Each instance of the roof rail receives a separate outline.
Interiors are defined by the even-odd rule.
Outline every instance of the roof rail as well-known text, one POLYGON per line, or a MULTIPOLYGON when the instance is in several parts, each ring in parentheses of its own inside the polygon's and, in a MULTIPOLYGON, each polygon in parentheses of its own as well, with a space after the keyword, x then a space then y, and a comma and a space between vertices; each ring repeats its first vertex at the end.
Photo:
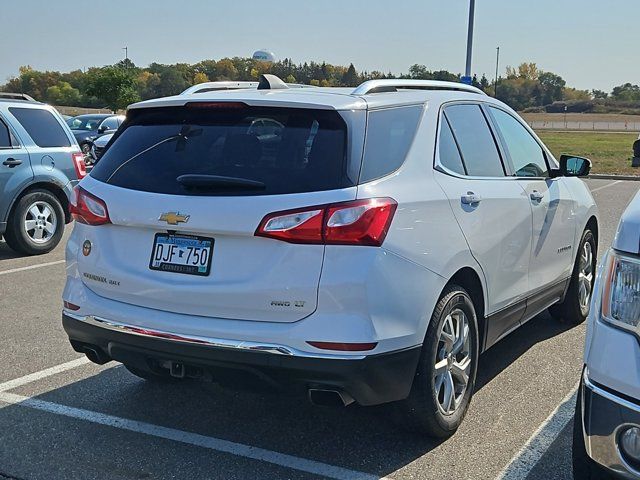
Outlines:
POLYGON ((485 95, 483 91, 475 87, 460 83, 444 81, 428 80, 392 79, 383 79, 379 80, 370 80, 363 83, 356 88, 351 95, 364 95, 374 93, 391 92, 395 92, 399 89, 437 90, 462 91, 485 95))
POLYGON ((259 82, 241 81, 215 81, 213 82, 207 82, 198 84, 190 87, 183 91, 180 95, 187 95, 191 94, 223 90, 252 89, 257 88, 259 82))
POLYGON ((32 102, 35 102, 35 99, 28 95, 22 93, 0 92, 0 99, 13 100, 20 100, 32 102))

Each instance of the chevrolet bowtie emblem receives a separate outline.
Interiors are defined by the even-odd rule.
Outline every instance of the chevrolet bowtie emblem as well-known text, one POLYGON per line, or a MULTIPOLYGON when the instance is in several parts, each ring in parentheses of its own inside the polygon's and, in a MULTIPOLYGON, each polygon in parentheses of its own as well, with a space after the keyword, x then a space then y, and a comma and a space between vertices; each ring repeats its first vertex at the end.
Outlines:
POLYGON ((168 212, 160 215, 158 219, 160 221, 164 221, 171 225, 176 225, 179 223, 185 223, 189 221, 190 215, 183 215, 178 212, 168 212))

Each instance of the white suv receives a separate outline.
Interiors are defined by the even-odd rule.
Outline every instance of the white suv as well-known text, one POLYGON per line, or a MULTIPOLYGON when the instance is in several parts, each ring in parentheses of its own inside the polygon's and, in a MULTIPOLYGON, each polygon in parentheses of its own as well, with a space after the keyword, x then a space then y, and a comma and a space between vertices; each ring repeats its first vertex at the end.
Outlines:
POLYGON ((265 75, 257 88, 186 94, 134 104, 92 173, 78 187, 73 213, 78 222, 68 243, 63 323, 74 348, 100 363, 116 359, 140 377, 155 380, 195 377, 232 385, 244 380, 290 388, 307 393, 313 403, 371 405, 397 401, 409 424, 433 436, 452 435, 462 420, 472 396, 479 354, 550 305, 558 316, 577 323, 587 316, 591 287, 584 274, 594 267, 598 227, 596 206, 585 184, 575 176, 588 174, 589 160, 563 157, 560 164, 514 111, 472 87, 448 82, 391 80, 369 81, 356 88, 289 88, 277 78, 265 75), (256 118, 281 127, 255 132, 256 118), (589 251, 588 266, 579 261, 589 251))
POLYGON ((640 359, 640 237, 640 192, 631 203, 623 215, 612 247, 604 258, 596 280, 591 310, 588 321, 585 354, 585 366, 579 391, 574 423, 573 456, 574 475, 575 479, 626 478, 640 479, 640 370, 638 366, 640 359))

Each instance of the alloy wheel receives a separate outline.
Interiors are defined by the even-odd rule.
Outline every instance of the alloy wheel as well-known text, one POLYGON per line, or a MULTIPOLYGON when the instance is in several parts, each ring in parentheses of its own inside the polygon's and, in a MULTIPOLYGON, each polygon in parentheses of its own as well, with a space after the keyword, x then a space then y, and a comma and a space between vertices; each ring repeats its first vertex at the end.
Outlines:
POLYGON ((434 369, 434 391, 439 410, 446 415, 452 415, 461 404, 468 386, 472 362, 469 333, 469 323, 466 314, 460 309, 454 309, 445 319, 440 329, 434 369))
POLYGON ((24 222, 24 227, 25 231, 33 243, 42 244, 47 243, 55 235, 57 228, 57 218, 53 207, 44 201, 37 201, 30 205, 26 211, 24 222))
POLYGON ((587 308, 589 304, 591 295, 594 274, 593 261, 593 253, 591 243, 586 241, 583 246, 582 250, 580 254, 579 267, 578 290, 579 302, 582 309, 587 308))

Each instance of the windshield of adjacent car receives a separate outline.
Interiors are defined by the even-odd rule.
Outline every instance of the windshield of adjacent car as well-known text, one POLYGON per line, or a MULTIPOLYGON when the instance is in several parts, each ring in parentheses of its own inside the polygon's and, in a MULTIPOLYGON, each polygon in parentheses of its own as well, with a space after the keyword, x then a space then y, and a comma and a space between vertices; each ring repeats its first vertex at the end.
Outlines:
POLYGON ((104 116, 78 116, 67 120, 67 123, 71 129, 76 130, 85 130, 87 131, 96 130, 100 124, 105 118, 104 116))

